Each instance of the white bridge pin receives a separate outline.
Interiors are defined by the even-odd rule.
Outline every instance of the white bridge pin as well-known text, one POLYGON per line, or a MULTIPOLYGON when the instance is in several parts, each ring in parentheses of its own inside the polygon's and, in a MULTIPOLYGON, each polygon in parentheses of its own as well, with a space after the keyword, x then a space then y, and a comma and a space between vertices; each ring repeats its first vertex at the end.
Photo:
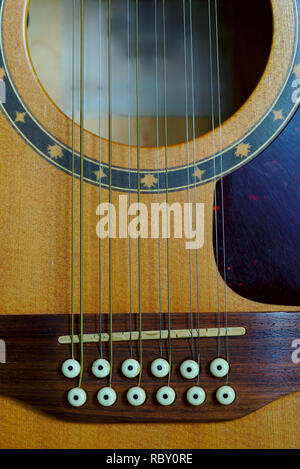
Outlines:
POLYGON ((129 389, 127 393, 127 399, 129 403, 133 406, 139 406, 143 405, 146 399, 146 394, 143 388, 137 386, 129 389))
POLYGON ((174 390, 174 389, 169 386, 163 386, 157 391, 156 396, 158 403, 164 406, 168 406, 173 404, 176 398, 176 394, 174 390))
POLYGON ((77 360, 71 359, 67 359, 69 360, 64 361, 62 365, 62 372, 64 376, 71 379, 77 377, 80 373, 80 364, 77 360))
POLYGON ((235 392, 233 388, 227 385, 226 385, 219 388, 216 393, 216 397, 218 402, 223 405, 229 405, 233 403, 236 397, 235 392))
POLYGON ((105 407, 109 407, 113 405, 116 401, 117 399, 117 395, 114 389, 110 387, 104 387, 98 391, 97 398, 99 404, 105 407))
POLYGON ((228 374, 229 370, 229 365, 227 361, 225 359, 221 358, 217 358, 213 360, 210 365, 210 371, 212 375, 218 378, 220 378, 224 377, 228 374))
POLYGON ((182 376, 186 379, 194 379, 199 373, 199 367, 198 363, 193 360, 186 360, 181 364, 180 368, 180 372, 182 376))
POLYGON ((121 369, 124 376, 128 378, 134 378, 138 376, 140 372, 140 363, 136 360, 131 358, 126 360, 122 363, 122 365, 121 369))
POLYGON ((105 359, 100 358, 100 359, 95 360, 92 366, 92 372, 96 378, 103 378, 107 377, 110 373, 110 363, 105 359))
POLYGON ((187 395, 186 395, 188 403, 194 406, 198 406, 204 403, 206 398, 206 394, 203 388, 199 386, 193 386, 187 391, 187 395))
POLYGON ((87 397, 86 392, 82 389, 78 387, 71 389, 68 393, 68 403, 74 407, 80 407, 84 405, 87 399, 87 397))
POLYGON ((169 362, 166 360, 162 358, 157 358, 159 359, 155 359, 151 364, 151 371, 154 376, 158 378, 162 378, 168 375, 170 369, 169 362))

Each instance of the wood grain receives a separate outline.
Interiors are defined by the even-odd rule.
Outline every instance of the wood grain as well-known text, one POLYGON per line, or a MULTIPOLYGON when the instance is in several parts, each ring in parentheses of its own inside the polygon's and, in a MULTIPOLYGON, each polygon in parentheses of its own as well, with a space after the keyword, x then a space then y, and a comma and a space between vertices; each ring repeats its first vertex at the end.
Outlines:
POLYGON ((298 427, 300 411, 300 393, 280 399, 248 416, 234 421, 217 423, 185 424, 181 423, 171 424, 100 424, 87 424, 67 423, 45 415, 34 410, 27 405, 9 398, 0 397, 1 408, 7 410, 2 414, 0 426, 1 432, 0 449, 54 449, 145 449, 299 449, 299 438, 298 427))
MULTIPOLYGON (((99 357, 99 344, 91 343, 84 346, 84 364, 83 387, 89 396, 86 403, 82 408, 74 408, 67 403, 67 391, 77 385, 76 380, 69 380, 62 376, 60 369, 63 361, 70 357, 70 346, 58 344, 58 337, 70 327, 70 315, 14 316, 13 323, 8 316, 0 316, 0 329, 7 348, 7 359, 0 369, 0 393, 25 401, 41 410, 67 420, 85 422, 168 422, 180 422, 219 421, 239 418, 286 394, 296 391, 300 386, 299 365, 292 360, 293 341, 300 336, 299 313, 235 313, 229 315, 228 321, 233 327, 244 326, 247 331, 245 336, 228 338, 228 346, 225 338, 204 338, 199 341, 199 350, 197 340, 175 339, 171 340, 172 361, 171 384, 177 395, 175 403, 170 407, 159 406, 154 395, 160 387, 167 385, 167 379, 155 379, 149 370, 151 362, 160 356, 159 340, 143 341, 143 371, 141 384, 148 396, 144 406, 133 407, 127 402, 126 395, 128 389, 137 385, 136 380, 125 378, 121 372, 121 363, 129 356, 129 343, 118 343, 113 345, 113 366, 112 385, 119 396, 116 404, 108 408, 99 406, 96 395, 99 388, 107 386, 107 380, 96 379, 91 372, 92 363, 99 357), (236 400, 229 406, 220 406, 215 397, 216 390, 227 382, 225 378, 217 380, 209 371, 209 365, 215 357, 218 342, 222 356, 226 357, 229 351, 230 365, 229 383, 236 391, 236 400), (206 391, 206 401, 202 406, 194 407, 187 403, 185 393, 192 386, 197 385, 197 380, 186 380, 181 377, 179 369, 181 363, 192 356, 193 345, 195 353, 200 352, 200 384, 206 391)), ((171 323, 172 330, 189 328, 191 319, 189 314, 172 314, 171 323)), ((113 331, 129 330, 128 315, 114 314, 113 331)), ((147 314, 143 318, 143 330, 159 330, 159 316, 147 314)), ((86 333, 94 332, 99 321, 98 315, 86 315, 84 319, 86 333)), ((213 314, 201 313, 201 325, 207 328, 215 318, 213 314)), ((109 359, 109 344, 103 342, 103 356, 109 359)), ((168 357, 168 341, 163 341, 163 356, 168 357)), ((136 342, 133 346, 134 356, 139 359, 139 348, 136 342)), ((133 316, 133 327, 137 328, 138 316, 133 316)), ((108 330, 108 319, 103 321, 103 330, 108 330)), ((165 314, 162 318, 162 325, 167 324, 168 319, 165 314)), ((225 320, 221 314, 220 325, 225 320)), ((74 326, 78 331, 78 320, 74 326)))

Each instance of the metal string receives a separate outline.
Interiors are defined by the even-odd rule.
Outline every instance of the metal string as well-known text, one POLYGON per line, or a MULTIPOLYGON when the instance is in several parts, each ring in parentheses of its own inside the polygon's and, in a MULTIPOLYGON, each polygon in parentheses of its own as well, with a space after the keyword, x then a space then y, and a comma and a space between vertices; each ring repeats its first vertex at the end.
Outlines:
MULTIPOLYGON (((216 178, 216 169, 215 156, 216 152, 215 145, 215 128, 214 95, 213 72, 213 66, 212 43, 212 31, 211 8, 211 0, 208 0, 208 8, 209 30, 209 45, 210 67, 210 77, 211 93, 212 127, 212 135, 213 153, 214 157, 213 161, 214 175, 214 181, 216 178)), ((217 220, 218 222, 217 211, 217 195, 215 190, 214 203, 214 210, 215 232, 216 254, 216 263, 219 268, 218 238, 218 227, 217 220)), ((220 354, 220 320, 221 322, 220 313, 220 294, 219 277, 217 273, 217 290, 218 312, 218 342, 217 351, 218 357, 220 354)))
MULTIPOLYGON (((163 47, 164 81, 164 105, 165 149, 165 170, 166 192, 167 221, 169 219, 168 202, 169 198, 168 193, 168 127, 167 104, 167 75, 166 52, 166 15, 165 0, 163 0, 163 47)), ((170 297, 170 261, 169 238, 169 233, 167 232, 166 244, 167 258, 167 284, 168 320, 168 344, 169 362, 169 366, 168 385, 170 385, 171 374, 172 356, 171 331, 171 320, 170 297)), ((169 230, 169 227, 166 228, 169 230)))
MULTIPOLYGON (((130 82, 130 0, 127 0, 127 46, 128 64, 127 72, 128 90, 128 166, 129 188, 129 207, 131 204, 131 121, 130 82)), ((132 332, 132 276, 131 253, 132 252, 131 245, 131 239, 130 235, 128 240, 129 256, 129 311, 130 333, 130 341, 129 346, 130 352, 130 356, 133 357, 132 332)))
MULTIPOLYGON (((139 0, 136 0, 136 67, 136 102, 137 124, 137 167, 137 192, 138 206, 140 207, 141 184, 140 165, 140 120, 139 87, 139 0)), ((141 236, 139 233, 138 242, 138 283, 139 307, 138 305, 139 313, 139 352, 140 370, 138 382, 138 386, 140 386, 141 382, 143 366, 143 360, 142 337, 142 304, 141 295, 142 291, 141 284, 141 236)))
MULTIPOLYGON (((109 207, 111 207, 112 199, 112 115, 111 82, 111 0, 108 0, 108 116, 109 150, 109 207)), ((113 293, 112 270, 112 248, 111 225, 111 208, 109 208, 109 331, 110 329, 109 338, 110 360, 109 388, 112 384, 113 356, 113 319, 112 315, 113 311, 113 293)))
POLYGON ((71 307, 72 315, 71 322, 72 338, 71 351, 72 359, 74 359, 74 217, 74 189, 75 167, 75 146, 74 142, 75 138, 75 8, 76 0, 73 0, 72 9, 72 237, 71 272, 71 307))
MULTIPOLYGON (((189 148, 189 135, 188 96, 187 59, 187 48, 186 13, 186 0, 182 0, 183 16, 183 29, 184 51, 184 64, 185 86, 185 93, 186 131, 186 140, 187 162, 187 167, 188 189, 188 203, 190 208, 190 170, 189 165, 190 161, 189 148)), ((194 343, 193 332, 194 327, 193 314, 193 307, 192 284, 192 268, 191 249, 189 249, 189 265, 190 287, 190 312, 191 334, 191 339, 192 357, 194 360, 194 343)), ((189 208, 189 222, 191 223, 191 214, 189 208)))
MULTIPOLYGON (((102 159, 101 136, 101 76, 101 64, 102 42, 102 33, 101 29, 102 23, 102 0, 99 0, 99 204, 101 207, 102 197, 102 159)), ((99 320, 100 354, 101 359, 103 355, 102 338, 102 273, 101 268, 102 262, 102 245, 101 234, 100 232, 99 243, 99 311, 100 315, 99 320)))
MULTIPOLYGON (((193 21, 192 0, 189 0, 189 12, 190 34, 191 63, 191 76, 192 98, 192 112, 193 134, 193 155, 194 169, 196 166, 196 143, 195 120, 195 95, 194 72, 194 55, 193 32, 193 21)), ((197 328, 198 332, 197 341, 197 361, 200 368, 200 357, 201 353, 200 348, 200 313, 199 290, 199 268, 198 255, 198 251, 196 248, 195 258, 196 256, 196 279, 197 301, 197 328)), ((197 198, 197 183, 195 177, 194 191, 195 213, 195 223, 197 227, 197 212, 196 208, 197 198)), ((198 374, 198 383, 200 379, 200 374, 198 374)))
POLYGON ((84 350, 84 291, 84 284, 83 245, 84 235, 83 237, 84 222, 83 211, 84 196, 83 192, 84 186, 84 172, 83 174, 84 167, 83 162, 84 164, 84 0, 81 0, 81 9, 80 54, 80 355, 81 359, 80 364, 79 387, 81 386, 83 374, 84 350))
MULTIPOLYGON (((158 205, 160 202, 160 194, 159 161, 159 101, 158 78, 158 26, 157 22, 158 18, 157 5, 157 0, 155 0, 154 4, 155 22, 155 73, 156 95, 156 135, 157 157, 157 168, 158 172, 157 193, 157 199, 158 205)), ((160 358, 163 354, 162 339, 162 311, 161 288, 161 243, 160 226, 161 228, 160 217, 158 221, 159 222, 158 233, 159 231, 158 244, 158 277, 159 299, 159 312, 160 334, 159 346, 160 352, 160 358)))
MULTIPOLYGON (((227 299, 227 284, 226 261, 226 252, 225 229, 225 224, 224 201, 224 192, 223 175, 220 182, 221 186, 221 206, 222 228, 222 235, 223 257, 223 268, 224 290, 225 314, 225 326, 226 334, 225 338, 226 350, 226 359, 229 364, 229 349, 228 326, 227 299)), ((218 9, 217 0, 214 0, 215 12, 215 24, 216 34, 217 74, 218 103, 219 125, 220 148, 220 152, 222 153, 222 130, 221 123, 222 125, 221 104, 220 76, 220 68, 219 45, 219 39, 218 16, 218 9)), ((221 175, 223 173, 223 158, 221 154, 221 175)), ((226 378, 228 384, 228 374, 226 378)))

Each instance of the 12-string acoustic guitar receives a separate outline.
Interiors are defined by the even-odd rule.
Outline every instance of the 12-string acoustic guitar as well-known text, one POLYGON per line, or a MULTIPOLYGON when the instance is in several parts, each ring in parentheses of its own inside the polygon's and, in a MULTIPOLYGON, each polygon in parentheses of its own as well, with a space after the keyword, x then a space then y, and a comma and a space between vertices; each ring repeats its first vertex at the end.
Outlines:
POLYGON ((299 0, 0 0, 0 85, 1 99, 0 132, 1 224, 0 340, 1 447, 28 447, 169 448, 298 446, 293 433, 300 408, 299 395, 281 398, 300 390, 300 220, 300 118, 297 108, 300 98, 299 0))

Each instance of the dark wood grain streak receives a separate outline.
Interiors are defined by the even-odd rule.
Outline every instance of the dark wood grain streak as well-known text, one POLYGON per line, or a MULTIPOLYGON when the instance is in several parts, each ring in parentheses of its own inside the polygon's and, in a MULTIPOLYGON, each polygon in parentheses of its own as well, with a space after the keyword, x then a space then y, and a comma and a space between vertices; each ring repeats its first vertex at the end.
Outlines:
MULTIPOLYGON (((58 344, 57 340, 60 335, 68 334, 70 325, 70 315, 34 315, 0 316, 0 338, 6 341, 7 364, 0 364, 0 393, 26 402, 38 409, 64 419, 83 422, 180 421, 217 421, 237 418, 249 413, 284 395, 300 390, 300 365, 292 362, 292 341, 300 337, 300 315, 296 313, 282 313, 237 313, 228 315, 229 326, 244 326, 247 330, 246 336, 229 339, 229 349, 231 369, 228 383, 236 390, 237 399, 231 406, 222 406, 216 402, 215 395, 217 388, 225 383, 226 379, 218 379, 211 376, 208 369, 209 363, 216 357, 217 339, 201 339, 201 370, 200 385, 205 389, 207 396, 206 402, 198 408, 190 406, 186 401, 185 394, 189 387, 196 384, 196 379, 190 382, 182 378, 179 373, 179 366, 184 359, 191 358, 191 340, 173 340, 172 345, 173 365, 171 383, 177 394, 177 399, 171 407, 166 408, 159 405, 155 399, 156 390, 161 386, 166 385, 166 379, 155 379, 150 372, 150 362, 159 356, 159 341, 144 341, 143 346, 144 370, 142 384, 147 393, 147 402, 141 407, 135 409, 126 402, 126 391, 137 384, 136 379, 132 380, 123 377, 120 371, 121 362, 129 356, 129 343, 115 343, 114 348, 113 386, 118 394, 118 400, 112 408, 103 408, 97 403, 96 395, 99 388, 107 385, 107 380, 98 380, 90 373, 92 362, 99 357, 98 344, 86 344, 85 349, 85 366, 83 386, 88 395, 88 400, 82 408, 77 409, 70 407, 67 401, 67 391, 77 385, 77 379, 69 380, 62 375, 60 370, 62 362, 70 356, 70 347, 58 344)), ((159 329, 159 315, 145 314, 143 318, 143 330, 159 329)), ((177 314, 172 316, 172 329, 189 327, 189 314, 177 314)), ((85 315, 85 333, 98 332, 98 323, 99 319, 97 315, 85 315)), ((128 330, 128 315, 114 314, 114 331, 128 330)), ((215 318, 210 314, 201 313, 201 327, 215 327, 215 318)), ((104 357, 108 357, 108 345, 104 343, 104 357)), ((225 342, 222 338, 222 355, 225 356, 225 342)), ((138 357, 137 343, 133 345, 134 351, 138 357)), ((166 343, 164 344, 165 356, 167 357, 166 343)))

